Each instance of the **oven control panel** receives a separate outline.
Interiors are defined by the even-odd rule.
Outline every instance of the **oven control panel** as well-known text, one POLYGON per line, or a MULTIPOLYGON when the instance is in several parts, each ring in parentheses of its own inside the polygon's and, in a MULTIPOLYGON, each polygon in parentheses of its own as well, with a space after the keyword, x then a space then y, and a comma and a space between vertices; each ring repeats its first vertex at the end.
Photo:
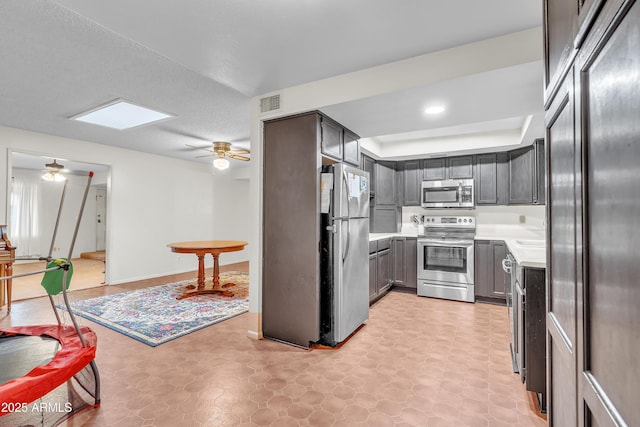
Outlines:
POLYGON ((471 228, 475 228, 475 217, 469 216, 423 216, 423 222, 426 227, 452 227, 471 228))

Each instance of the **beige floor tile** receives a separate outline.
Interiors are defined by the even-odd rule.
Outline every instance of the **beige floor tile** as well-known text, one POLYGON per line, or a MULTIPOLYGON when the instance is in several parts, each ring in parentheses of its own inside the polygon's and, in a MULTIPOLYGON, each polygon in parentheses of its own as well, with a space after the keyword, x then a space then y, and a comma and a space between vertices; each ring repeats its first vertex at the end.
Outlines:
MULTIPOLYGON (((391 292, 371 307, 370 318, 366 325, 338 350, 304 350, 268 340, 254 341, 247 338, 246 316, 239 316, 154 348, 149 347, 115 332, 82 319, 81 323, 93 327, 99 338, 97 362, 102 378, 102 407, 78 415, 65 424, 69 426, 300 426, 395 426, 463 426, 476 427, 507 426, 544 427, 548 422, 534 410, 530 396, 511 368, 506 307, 486 304, 472 304, 418 297, 407 293, 391 292)), ((10 317, 0 310, 0 326, 46 323, 55 322, 46 298, 15 302, 10 317)), ((151 281, 77 291, 73 297, 80 299, 119 292, 160 283, 151 281)))

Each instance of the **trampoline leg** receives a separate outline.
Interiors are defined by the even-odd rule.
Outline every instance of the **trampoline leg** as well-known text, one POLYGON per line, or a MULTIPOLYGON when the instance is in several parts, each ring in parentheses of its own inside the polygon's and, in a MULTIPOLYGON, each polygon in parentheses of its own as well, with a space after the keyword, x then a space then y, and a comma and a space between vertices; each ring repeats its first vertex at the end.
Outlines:
POLYGON ((56 318, 58 325, 60 325, 62 324, 58 311, 55 306, 55 303, 52 296, 50 295, 48 295, 52 308, 56 318))
POLYGON ((64 299, 65 305, 69 313, 69 316, 79 337, 83 347, 87 347, 86 342, 78 324, 75 316, 70 305, 66 288, 68 272, 68 269, 64 269, 63 277, 62 281, 62 291, 64 299))
POLYGON ((100 389, 100 377, 98 369, 94 359, 90 363, 91 368, 94 374, 95 380, 96 381, 95 390, 94 400, 96 405, 100 404, 100 399, 101 401, 100 394, 101 390, 100 389))

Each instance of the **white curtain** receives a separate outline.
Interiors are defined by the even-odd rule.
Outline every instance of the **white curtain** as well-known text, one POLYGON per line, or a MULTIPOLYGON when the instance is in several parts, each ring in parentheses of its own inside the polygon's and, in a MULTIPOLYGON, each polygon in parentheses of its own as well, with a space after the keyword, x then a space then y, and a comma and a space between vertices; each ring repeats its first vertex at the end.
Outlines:
POLYGON ((17 176, 12 178, 11 200, 10 209, 9 237, 13 245, 17 247, 16 252, 16 256, 39 256, 41 248, 41 231, 39 214, 39 210, 41 202, 41 181, 40 177, 35 177, 17 176))

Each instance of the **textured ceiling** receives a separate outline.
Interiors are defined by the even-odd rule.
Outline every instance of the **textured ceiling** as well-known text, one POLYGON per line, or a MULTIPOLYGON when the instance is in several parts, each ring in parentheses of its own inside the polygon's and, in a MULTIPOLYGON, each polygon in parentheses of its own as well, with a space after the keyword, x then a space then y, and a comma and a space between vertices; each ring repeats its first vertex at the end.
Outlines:
MULTIPOLYGON (((139 0, 134 2, 122 0, 3 0, 0 4, 0 49, 3 65, 0 69, 0 124, 8 126, 196 161, 196 153, 184 144, 206 145, 213 140, 228 140, 239 146, 249 146, 249 97, 288 87, 541 25, 541 2, 528 0, 406 0, 401 3, 389 0, 274 0, 266 1, 139 0), (68 117, 119 97, 175 115, 170 121, 125 131, 119 131, 68 121, 68 117)), ((377 106, 361 102, 341 113, 354 129, 369 137, 415 131, 419 125, 400 109, 420 92, 389 94, 396 106, 394 111, 374 117, 365 113, 382 108, 389 100, 372 100, 377 106), (395 113, 404 120, 389 120, 395 113)), ((512 95, 526 97, 534 85, 541 100, 541 73, 533 83, 528 70, 520 79, 508 80, 518 91, 512 95)), ((514 116, 526 113, 537 100, 527 99, 514 116)), ((451 119, 451 126, 468 124, 468 116, 451 119)), ((446 90, 446 83, 424 91, 446 90)), ((482 120, 505 119, 496 115, 482 120)))

